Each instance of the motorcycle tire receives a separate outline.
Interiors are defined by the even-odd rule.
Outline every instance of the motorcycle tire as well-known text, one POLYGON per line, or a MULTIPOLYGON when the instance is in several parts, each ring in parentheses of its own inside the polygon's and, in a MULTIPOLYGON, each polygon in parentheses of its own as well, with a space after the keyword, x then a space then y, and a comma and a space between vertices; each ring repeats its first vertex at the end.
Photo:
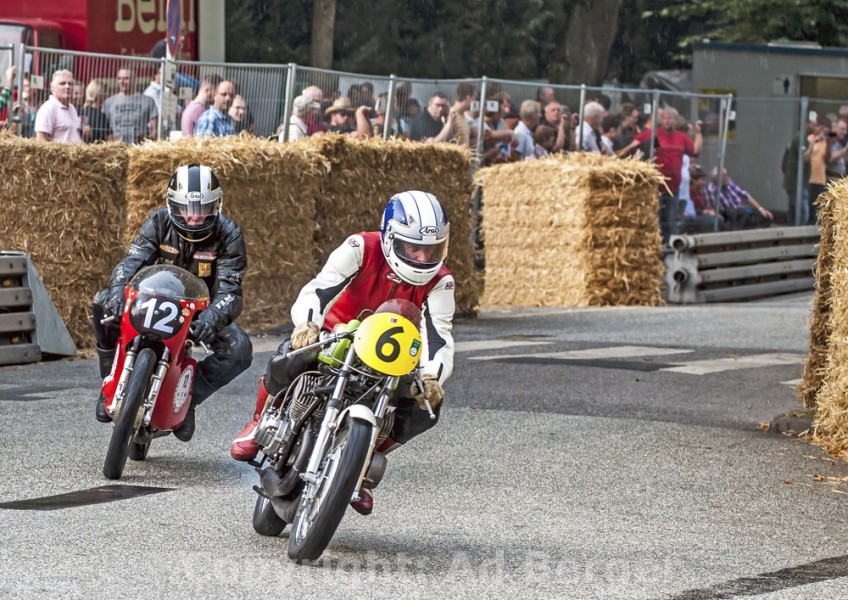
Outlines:
POLYGON ((252 524, 255 531, 261 535, 275 537, 280 535, 287 525, 287 522, 278 516, 269 500, 258 494, 253 513, 252 524))
POLYGON ((133 437, 139 425, 137 422, 144 398, 144 395, 157 360, 156 353, 152 349, 146 348, 140 351, 137 357, 127 384, 120 412, 115 422, 105 460, 103 470, 105 477, 112 480, 120 478, 124 469, 129 452, 133 437))
POLYGON ((150 443, 140 444, 135 442, 131 442, 129 450, 129 459, 135 461, 142 461, 146 459, 150 447, 150 443))
MULTIPOLYGON (((312 515, 311 525, 307 520, 311 511, 309 507, 303 499, 294 518, 288 545, 288 557, 294 561, 305 562, 317 560, 326 548, 340 523, 350 502, 367 456, 372 432, 371 425, 351 418, 335 438, 319 474, 321 486, 316 492, 317 514, 312 515)), ((310 490, 308 485, 304 493, 310 490)))

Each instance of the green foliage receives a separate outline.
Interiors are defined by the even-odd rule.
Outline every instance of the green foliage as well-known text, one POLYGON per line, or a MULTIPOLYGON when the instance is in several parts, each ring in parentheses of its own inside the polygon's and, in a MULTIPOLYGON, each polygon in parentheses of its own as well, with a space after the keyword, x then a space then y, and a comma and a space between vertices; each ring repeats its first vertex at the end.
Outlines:
MULTIPOLYGON (((485 74, 492 77, 556 79, 565 69, 562 51, 570 11, 579 0, 468 0, 462 3, 443 0, 338 0, 336 17, 334 67, 344 71, 385 74, 392 72, 406 76, 429 78, 457 78, 485 74)), ((282 2, 269 0, 226 0, 227 60, 235 61, 309 64, 312 1, 303 0, 282 2)))
POLYGON ((643 13, 643 18, 687 25, 688 31, 678 42, 678 51, 674 54, 675 59, 690 58, 692 42, 707 38, 713 41, 735 43, 762 44, 778 40, 816 42, 825 47, 848 45, 848 4, 843 0, 656 0, 643 13))

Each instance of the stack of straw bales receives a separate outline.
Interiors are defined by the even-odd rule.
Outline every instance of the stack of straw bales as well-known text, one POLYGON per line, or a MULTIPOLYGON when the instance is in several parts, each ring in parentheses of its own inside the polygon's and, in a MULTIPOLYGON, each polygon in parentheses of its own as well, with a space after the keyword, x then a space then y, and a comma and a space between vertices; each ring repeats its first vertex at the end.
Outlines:
POLYGON ((478 171, 477 182, 483 189, 483 229, 486 257, 484 304, 512 306, 568 306, 657 305, 662 303, 661 283, 664 270, 661 258, 661 239, 659 234, 657 190, 662 178, 653 165, 641 161, 606 158, 596 154, 578 154, 495 166, 478 171))
POLYGON ((224 188, 224 213, 234 219, 244 231, 248 254, 248 272, 245 281, 245 311, 238 321, 248 329, 283 324, 299 289, 316 274, 328 254, 352 232, 379 229, 381 212, 388 198, 399 191, 419 188, 437 194, 451 215, 452 239, 449 265, 457 277, 457 307, 460 312, 473 313, 477 308, 479 287, 470 240, 469 182, 469 151, 448 145, 429 145, 327 136, 293 144, 281 144, 251 137, 196 139, 151 143, 128 148, 119 144, 84 145, 46 144, 0 134, 0 182, 9 207, 0 236, 0 249, 29 252, 79 349, 91 349, 94 344, 88 314, 92 297, 105 283, 149 212, 164 205, 168 180, 177 166, 196 162, 213 166, 224 188))
POLYGON ((238 322, 248 329, 276 325, 289 319, 289 309, 301 287, 313 277, 318 267, 313 235, 316 220, 315 201, 321 194, 321 182, 327 171, 326 163, 317 152, 308 148, 249 137, 223 137, 219 138, 188 138, 173 142, 150 143, 131 147, 127 186, 128 224, 125 233, 125 243, 130 242, 149 212, 164 205, 167 186, 171 175, 178 166, 193 163, 209 165, 215 170, 224 191, 223 212, 241 226, 248 250, 248 269, 244 284, 245 296, 244 311, 238 322))
POLYGON ((94 347, 88 311, 94 294, 104 286, 113 267, 123 255, 124 245, 121 237, 125 218, 124 203, 126 183, 127 149, 119 144, 79 145, 49 144, 4 135, 0 140, 0 178, 4 208, 3 224, 0 228, 0 249, 27 252, 40 274, 53 301, 76 343, 81 349, 94 347))
POLYGON ((836 205, 848 201, 848 189, 842 181, 830 187, 818 200, 818 212, 821 229, 816 271, 816 293, 810 323, 810 336, 809 351, 805 361, 803 378, 798 387, 799 396, 806 408, 815 408, 816 398, 824 382, 826 365, 828 356, 828 347, 831 341, 831 325, 832 311, 831 302, 833 290, 832 277, 837 249, 834 233, 836 229, 836 205))
POLYGON ((842 180, 831 185, 819 199, 819 214, 822 227, 817 269, 816 297, 811 323, 810 349, 805 364, 805 370, 799 393, 806 406, 816 408, 813 439, 834 453, 848 460, 848 348, 848 180, 842 180))
POLYGON ((452 144, 425 144, 396 140, 360 139, 336 135, 310 137, 304 144, 316 149, 331 165, 329 172, 322 180, 322 194, 317 198, 316 211, 317 216, 316 243, 321 250, 318 260, 322 264, 330 252, 354 232, 379 230, 382 211, 391 196, 401 191, 422 190, 434 194, 444 206, 451 220, 450 250, 447 265, 457 280, 456 293, 457 313, 476 314, 482 278, 474 266, 474 256, 471 241, 470 199, 471 185, 469 176, 470 154, 468 150, 452 144))

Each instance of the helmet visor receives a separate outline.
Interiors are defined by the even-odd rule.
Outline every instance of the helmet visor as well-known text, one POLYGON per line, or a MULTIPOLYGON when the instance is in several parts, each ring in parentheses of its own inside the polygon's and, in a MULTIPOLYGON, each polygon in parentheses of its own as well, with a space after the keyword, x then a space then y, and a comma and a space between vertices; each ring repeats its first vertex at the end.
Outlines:
POLYGON ((439 265, 446 257, 448 243, 447 238, 436 244, 427 245, 403 240, 396 238, 393 242, 396 255, 404 262, 415 268, 422 269, 430 269, 439 265))
POLYGON ((190 201, 184 204, 178 203, 173 201, 169 201, 169 206, 172 218, 179 224, 188 230, 203 230, 213 225, 216 219, 218 211, 218 201, 204 203, 197 201, 190 201))

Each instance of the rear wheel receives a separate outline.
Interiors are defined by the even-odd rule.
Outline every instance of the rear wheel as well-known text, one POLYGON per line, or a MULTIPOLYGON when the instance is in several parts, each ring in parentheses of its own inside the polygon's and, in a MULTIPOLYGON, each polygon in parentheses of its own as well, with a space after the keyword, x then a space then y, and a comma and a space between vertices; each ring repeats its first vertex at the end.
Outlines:
POLYGON ((310 561, 318 559, 330 541, 347 509, 367 456, 372 430, 371 425, 351 418, 335 437, 319 474, 317 484, 307 484, 293 522, 288 547, 289 558, 296 561, 310 561))
POLYGON ((127 458, 129 454, 133 436, 140 425, 140 421, 145 391, 156 364, 156 354, 152 349, 146 348, 139 352, 128 381, 119 414, 116 419, 103 468, 103 473, 109 479, 117 479, 121 477, 127 458))
POLYGON ((148 453, 150 447, 150 443, 138 444, 140 443, 132 442, 131 441, 129 451, 129 458, 134 461, 141 461, 145 460, 148 453))
POLYGON ((288 523, 278 516, 273 507, 270 500, 258 494, 256 503, 254 508, 252 522, 254 530, 261 535, 266 536, 277 536, 281 534, 288 523))

